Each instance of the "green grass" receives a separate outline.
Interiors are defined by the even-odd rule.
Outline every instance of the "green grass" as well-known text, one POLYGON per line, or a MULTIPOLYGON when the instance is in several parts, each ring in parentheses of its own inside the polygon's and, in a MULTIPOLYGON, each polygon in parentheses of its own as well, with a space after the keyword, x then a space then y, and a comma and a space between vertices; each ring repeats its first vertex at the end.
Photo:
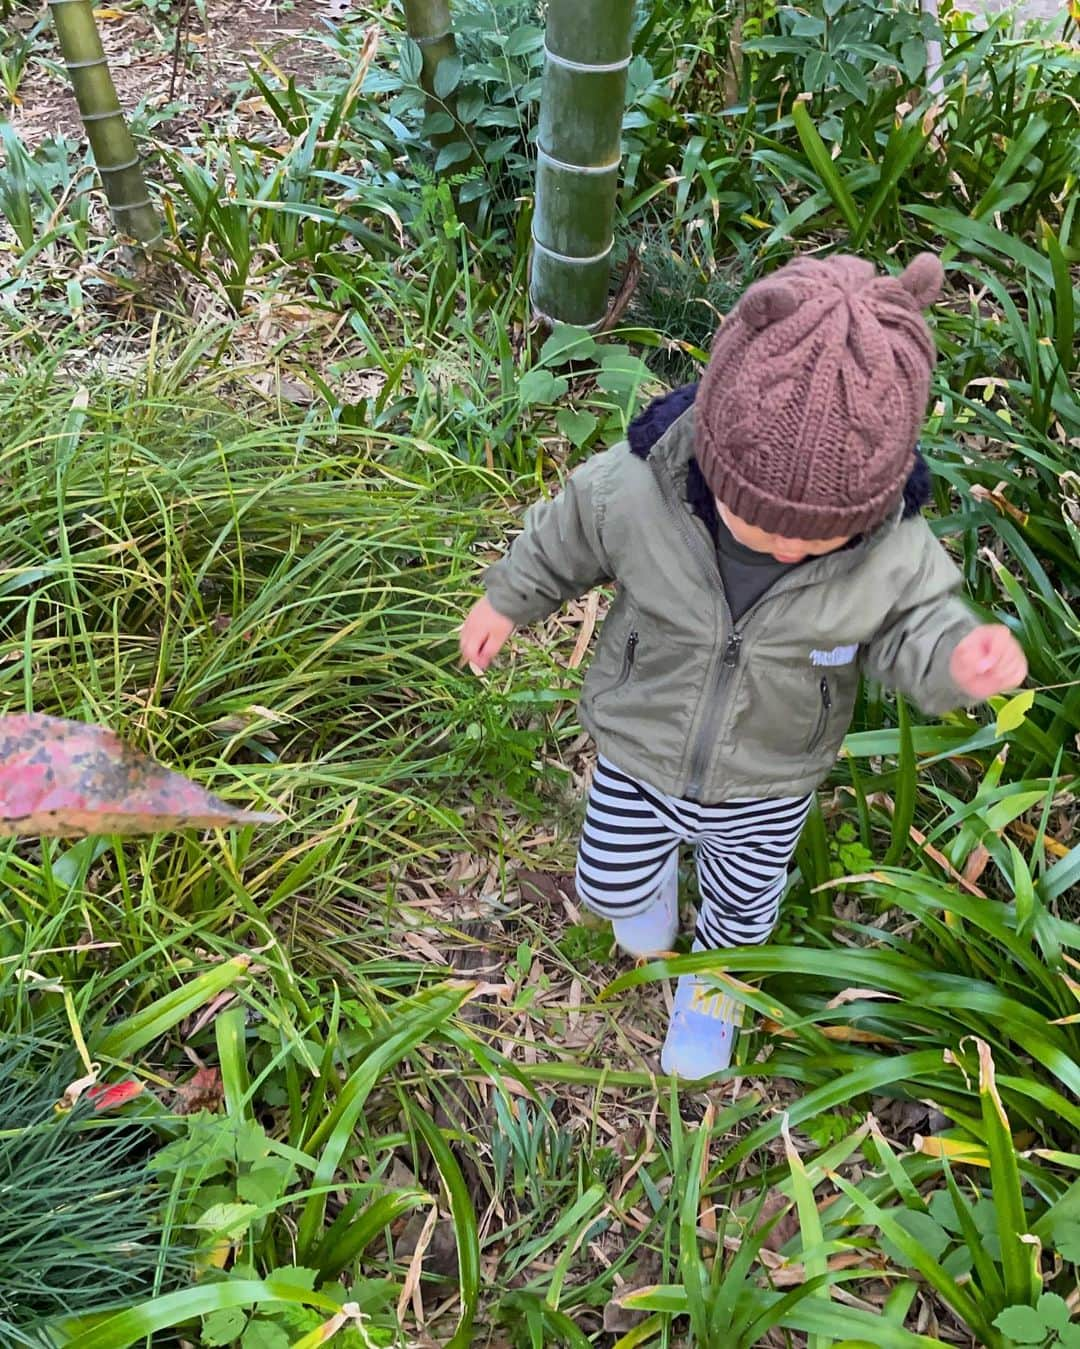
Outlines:
MULTIPOLYGON (((643 277, 615 340, 527 331, 528 152, 539 29, 529 6, 463 11, 461 108, 484 167, 457 190, 476 204, 471 234, 426 162, 418 97, 388 51, 362 86, 334 65, 313 88, 259 75, 260 135, 205 131, 169 148, 161 169, 177 269, 144 283, 122 278, 92 226, 85 166, 56 146, 24 152, 7 129, 0 198, 17 243, 0 290, 0 706, 102 721, 230 801, 283 813, 282 826, 149 841, 7 842, 0 851, 0 1008, 13 1045, 34 1046, 42 1111, 93 1054, 105 1082, 135 1075, 147 1089, 119 1115, 49 1122, 58 1167, 89 1158, 124 1201, 115 1234, 145 1232, 143 1255, 103 1274, 96 1300, 7 1310, 23 1268, 0 1243, 3 1334, 82 1347, 186 1341, 277 1349, 331 1343, 661 1346, 1007 1344, 1016 1330, 1067 1347, 1080 1258, 1077 771, 1080 536, 1076 466, 1073 66, 1066 46, 946 24, 945 93, 934 142, 903 94, 918 79, 911 13, 845 3, 814 14, 755 7, 742 68, 725 71, 729 17, 709 6, 643 10, 627 125, 623 241, 642 244, 643 277), (872 687, 803 845, 780 930, 769 947, 625 969, 566 893, 583 748, 574 707, 580 609, 515 642, 511 659, 480 682, 456 667, 455 630, 484 566, 512 535, 521 509, 580 456, 613 441, 649 390, 693 376, 717 308, 795 248, 853 242, 880 259, 930 245, 946 258, 951 290, 936 319, 941 358, 924 448, 936 474, 935 519, 980 610, 1010 622, 1028 648, 1036 694, 1024 715, 958 714, 928 725, 872 687), (655 1075, 666 976, 700 965, 735 984, 757 1017, 729 1086, 681 1094, 655 1075)), ((42 1185, 37 1126, 19 1118, 0 1141, 39 1207, 42 1251, 65 1241, 42 1185)), ((347 24, 328 43, 354 72, 362 36, 347 24)))

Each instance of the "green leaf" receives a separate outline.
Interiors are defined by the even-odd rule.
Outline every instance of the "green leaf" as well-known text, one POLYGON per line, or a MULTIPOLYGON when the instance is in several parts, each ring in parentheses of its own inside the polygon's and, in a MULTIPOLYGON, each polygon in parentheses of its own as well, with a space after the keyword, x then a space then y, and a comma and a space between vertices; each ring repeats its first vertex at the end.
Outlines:
POLYGON ((1000 736, 1017 729, 1021 725, 1034 704, 1035 694, 1035 689, 1027 689, 1009 699, 998 711, 996 723, 996 732, 1000 736))
POLYGON ((1071 1314, 1067 1301, 1057 1293, 1047 1292, 1040 1296, 1037 1306, 1038 1313, 1044 1320, 1048 1328, 1059 1333, 1068 1327, 1071 1322, 1071 1314))
POLYGON ((910 38, 901 45, 900 55, 905 75, 910 82, 916 81, 922 73, 926 62, 926 51, 925 42, 918 38, 910 38))
MULTIPOLYGON (((822 1280, 822 1285, 811 1295, 831 1303, 830 1291, 824 1280, 828 1272, 827 1254, 824 1248, 824 1235, 813 1184, 802 1159, 791 1138, 786 1114, 782 1124, 782 1135, 797 1208, 806 1277, 808 1281, 822 1280)), ((825 1349, 826 1341, 821 1337, 812 1334, 808 1339, 808 1349, 825 1349)))
POLYGON ((240 1349, 290 1349, 290 1337, 286 1330, 274 1322, 262 1319, 250 1321, 240 1341, 240 1349))
POLYGON ((259 1213, 257 1206, 249 1203, 222 1203, 211 1205, 197 1220, 195 1225, 198 1229, 209 1233, 216 1237, 230 1237, 241 1231, 250 1224, 259 1213))
POLYGON ((1080 1349, 1080 1324, 1071 1324, 1059 1331, 1059 1338, 1058 1343, 1062 1349, 1080 1349))
POLYGON ((448 1343, 448 1349, 466 1349, 474 1339, 474 1321, 481 1289, 481 1257, 476 1215, 470 1191, 455 1157, 438 1126, 418 1108, 411 1107, 409 1112, 428 1145, 447 1193, 454 1227, 459 1273, 459 1289, 461 1309, 457 1328, 448 1343))
POLYGON ((918 765, 913 742, 910 715, 906 700, 898 695, 897 705, 900 746, 891 841, 882 864, 887 867, 896 866, 909 846, 917 799, 918 765))
POLYGON ((406 38, 399 49, 398 67, 401 78, 404 82, 418 85, 423 66, 423 55, 420 47, 414 40, 406 38))
POLYGON ((593 433, 598 425, 598 418, 593 414, 563 408, 556 413, 556 423, 561 434, 577 448, 581 448, 593 433))
MULTIPOLYGON (((950 1243, 949 1236, 939 1223, 929 1214, 907 1209, 895 1209, 890 1211, 895 1221, 919 1243, 920 1248, 934 1260, 939 1260, 950 1243)), ((902 1266, 911 1267, 911 1263, 895 1245, 883 1238, 882 1245, 893 1261, 902 1266)))
POLYGON ((235 1131, 235 1145, 237 1161, 254 1166, 262 1162, 270 1155, 271 1143, 262 1125, 253 1120, 244 1120, 235 1131))
POLYGON ((534 24, 524 24, 513 30, 509 35, 503 50, 506 55, 511 57, 525 55, 537 50, 543 45, 544 37, 543 30, 534 24))
POLYGON ((834 204, 852 233, 858 231, 860 223, 860 210, 843 180, 825 144, 813 123, 807 104, 799 100, 793 107, 792 117, 805 153, 832 198, 834 204))
POLYGON ((1032 1308, 1024 1306, 1015 1306, 1006 1309, 995 1318, 993 1324, 1012 1340, 1022 1344, 1041 1344, 1047 1334, 1047 1324, 1039 1312, 1032 1308))
POLYGON ((153 1172, 168 1173, 195 1170, 201 1183, 223 1173, 236 1158, 235 1125, 228 1118, 204 1112, 187 1118, 187 1134, 168 1144, 148 1159, 147 1166, 153 1172))
POLYGON ((1080 1265, 1080 1221, 1068 1221, 1053 1229, 1052 1240, 1053 1247, 1062 1258, 1074 1264, 1080 1265))
POLYGON ((527 407, 539 404, 550 404, 565 394, 568 388, 568 383, 566 379, 542 368, 535 368, 526 372, 519 382, 519 396, 522 407, 527 407))
POLYGON ((247 1314, 240 1308, 230 1308, 211 1313, 204 1318, 201 1339, 202 1346, 228 1346, 233 1344, 235 1340, 241 1333, 247 1321, 247 1314))
POLYGON ((471 153, 471 148, 466 141, 456 141, 441 148, 436 157, 434 168, 436 175, 452 165, 468 159, 471 153))
POLYGON ((96 1316, 93 1325, 84 1329, 76 1322, 64 1328, 71 1330, 71 1338, 65 1342, 65 1349, 126 1349, 157 1331, 179 1326, 190 1320, 222 1309, 284 1302, 308 1305, 332 1315, 340 1310, 340 1304, 324 1294, 306 1291, 271 1279, 265 1281, 245 1279, 201 1284, 154 1298, 101 1320, 96 1316))
POLYGON ((111 1026, 102 1034, 93 1038, 90 1048, 96 1057, 120 1060, 129 1059, 173 1029, 180 1023, 225 991, 246 978, 251 958, 241 955, 222 962, 154 1001, 140 1011, 111 1026))
POLYGON ((422 136, 429 140, 436 136, 451 134, 455 128, 454 118, 445 110, 439 109, 426 115, 421 125, 420 131, 422 136))
POLYGON ((928 1198, 928 1206, 933 1219, 942 1227, 953 1233, 960 1233, 960 1223, 954 1202, 948 1190, 941 1189, 933 1192, 928 1198))
POLYGON ((269 1277, 276 1282, 280 1282, 309 1291, 314 1289, 318 1273, 316 1269, 293 1265, 276 1268, 272 1271, 269 1277))
POLYGON ((630 411, 641 389, 655 378, 644 362, 625 348, 612 347, 605 350, 600 362, 601 369, 597 377, 597 383, 600 388, 618 398, 622 407, 630 411))
POLYGON ((985 1136, 990 1159, 990 1174, 1007 1296, 1016 1303, 1027 1302, 1034 1298, 1039 1285, 1036 1247, 1023 1240, 1028 1231, 1018 1159, 1008 1119, 997 1088, 995 1067, 990 1046, 979 1038, 975 1040, 980 1062, 979 1090, 985 1136))
POLYGON ((237 1179, 237 1194, 241 1200, 267 1210, 282 1196, 287 1186, 292 1170, 288 1163, 284 1162, 269 1166, 259 1167, 237 1179))
POLYGON ((596 340, 587 330, 573 325, 557 323, 542 347, 538 358, 539 364, 547 366, 560 366, 572 360, 583 360, 593 356, 597 349, 596 340))
POLYGON ((458 86, 462 76, 463 64, 459 55, 449 55, 440 60, 436 67, 433 80, 433 87, 436 97, 446 101, 458 86))
POLYGON ((297 1235, 297 1248, 305 1255, 314 1248, 317 1235, 322 1232, 327 1190, 354 1135, 358 1120, 368 1096, 381 1076, 452 1015, 470 992, 471 986, 464 983, 450 983, 429 988, 396 1004, 385 1025, 369 1038, 365 1057, 339 1092, 333 1109, 306 1140, 309 1152, 321 1149, 318 1165, 312 1177, 312 1193, 305 1204, 297 1235))

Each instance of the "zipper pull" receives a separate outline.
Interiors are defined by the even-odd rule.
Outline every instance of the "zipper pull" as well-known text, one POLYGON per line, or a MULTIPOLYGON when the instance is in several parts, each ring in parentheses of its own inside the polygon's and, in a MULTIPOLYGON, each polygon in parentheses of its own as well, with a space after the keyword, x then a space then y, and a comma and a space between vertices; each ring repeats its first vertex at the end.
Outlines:
POLYGON ((742 640, 741 634, 737 633, 733 633, 730 637, 724 652, 723 661, 724 665, 729 668, 733 668, 737 665, 741 648, 742 640))
POLYGON ((826 711, 831 711, 832 707, 832 702, 831 691, 827 677, 823 676, 820 683, 821 696, 823 705, 826 711))
POLYGON ((625 654, 628 665, 632 665, 634 661, 639 638, 639 633, 635 630, 628 635, 626 646, 625 654))

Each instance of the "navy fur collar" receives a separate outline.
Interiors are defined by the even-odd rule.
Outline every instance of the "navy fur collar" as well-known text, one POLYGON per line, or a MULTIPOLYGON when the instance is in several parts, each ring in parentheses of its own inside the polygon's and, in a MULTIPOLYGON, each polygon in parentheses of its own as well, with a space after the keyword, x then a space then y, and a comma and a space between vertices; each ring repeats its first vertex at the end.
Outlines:
MULTIPOLYGON (((647 459, 653 446, 677 419, 693 404, 698 386, 696 382, 679 387, 670 393, 652 401, 628 426, 627 437, 631 451, 638 458, 647 459)), ((903 488, 903 519, 917 515, 931 499, 931 482, 930 473, 918 446, 915 447, 913 468, 903 488)), ((692 498, 691 505, 698 505, 704 483, 695 459, 691 464, 688 482, 688 494, 692 498)), ((711 506, 713 497, 705 489, 711 506)))

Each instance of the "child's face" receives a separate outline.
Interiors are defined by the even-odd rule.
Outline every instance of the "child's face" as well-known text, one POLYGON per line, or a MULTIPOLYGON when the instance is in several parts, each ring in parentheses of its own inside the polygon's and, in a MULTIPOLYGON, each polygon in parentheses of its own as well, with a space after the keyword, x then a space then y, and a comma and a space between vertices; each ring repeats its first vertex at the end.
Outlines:
POLYGON ((723 503, 717 500, 717 507, 722 520, 731 534, 739 543, 755 552, 770 554, 779 562, 790 565, 802 562, 811 557, 821 556, 838 550, 850 541, 851 535, 824 540, 797 540, 770 533, 735 516, 723 503))

